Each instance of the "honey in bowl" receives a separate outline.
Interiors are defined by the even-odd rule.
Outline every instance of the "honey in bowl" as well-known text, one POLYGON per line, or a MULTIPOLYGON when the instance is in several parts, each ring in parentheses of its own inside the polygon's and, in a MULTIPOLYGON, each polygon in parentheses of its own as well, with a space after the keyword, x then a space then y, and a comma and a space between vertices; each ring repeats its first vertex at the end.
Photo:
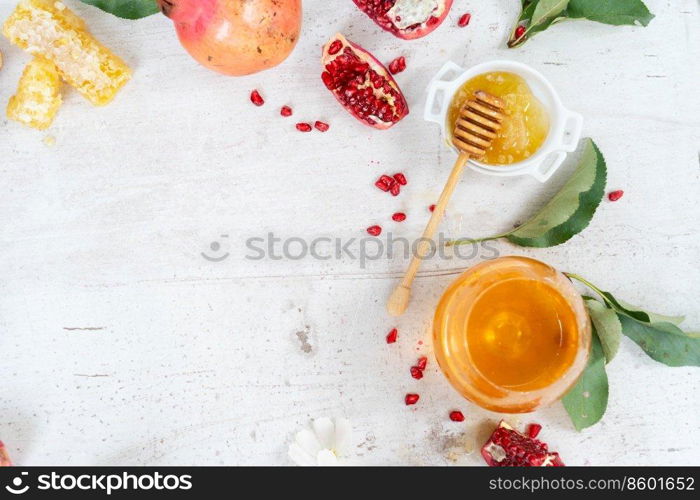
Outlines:
POLYGON ((573 385, 585 367, 590 345, 591 327, 581 298, 565 276, 544 263, 524 257, 505 257, 477 265, 458 278, 448 289, 441 300, 435 315, 434 330, 436 357, 443 372, 459 392, 478 405, 493 411, 512 413, 528 412, 556 401, 573 385))
POLYGON ((537 152, 547 138, 550 127, 549 116, 544 106, 533 93, 524 78, 511 72, 489 72, 477 76, 469 80, 460 87, 453 98, 447 114, 448 129, 452 134, 462 106, 468 101, 474 98, 474 92, 481 90, 504 99, 507 118, 503 121, 503 127, 480 162, 489 165, 509 165, 523 161, 537 152))

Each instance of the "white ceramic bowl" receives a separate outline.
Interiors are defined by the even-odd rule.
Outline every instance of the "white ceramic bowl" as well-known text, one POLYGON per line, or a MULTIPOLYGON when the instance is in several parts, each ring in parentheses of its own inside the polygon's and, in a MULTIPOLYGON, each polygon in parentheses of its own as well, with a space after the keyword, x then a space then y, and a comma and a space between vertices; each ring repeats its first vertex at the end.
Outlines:
POLYGON ((576 148, 581 136, 583 121, 582 116, 565 108, 554 88, 544 76, 527 65, 512 61, 498 60, 477 65, 465 70, 453 62, 447 62, 433 79, 428 88, 428 95, 424 118, 441 126, 447 145, 456 150, 449 140, 450 134, 447 129, 447 114, 453 97, 461 86, 470 79, 483 73, 499 71, 514 73, 524 78, 534 94, 542 103, 550 117, 550 128, 548 136, 538 151, 526 160, 509 165, 499 166, 492 166, 470 160, 470 165, 473 169, 486 174, 498 176, 509 176, 530 175, 542 182, 546 182, 562 164, 568 152, 573 152, 576 148))

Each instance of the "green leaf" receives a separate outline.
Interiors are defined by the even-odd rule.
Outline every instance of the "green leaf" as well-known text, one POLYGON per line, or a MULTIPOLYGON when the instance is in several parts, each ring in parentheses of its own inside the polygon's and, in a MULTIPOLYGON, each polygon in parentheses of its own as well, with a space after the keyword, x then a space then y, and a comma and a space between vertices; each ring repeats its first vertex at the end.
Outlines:
POLYGON ((674 367, 681 366, 700 366, 700 338, 695 334, 687 334, 675 325, 667 322, 653 323, 646 323, 638 321, 624 314, 618 314, 622 327, 622 332, 636 343, 653 359, 666 365, 674 367))
POLYGON ((609 363, 614 358, 618 351, 622 335, 622 327, 615 311, 597 300, 592 299, 585 302, 588 309, 591 321, 600 341, 605 355, 606 363, 609 363))
POLYGON ((558 193, 535 216, 519 227, 507 233, 478 239, 466 238, 448 242, 448 246, 468 244, 505 238, 515 244, 526 247, 552 247, 565 242, 585 229, 592 219, 604 195, 607 172, 606 163, 600 151, 594 142, 589 138, 584 140, 584 151, 580 162, 572 176, 558 193))
POLYGON ((578 431, 591 426, 598 422, 606 412, 609 392, 608 380, 605 368, 605 357, 601 343, 594 328, 588 364, 575 386, 562 398, 562 402, 571 419, 574 426, 578 431))
POLYGON ((149 16, 160 11, 159 7, 156 0, 80 0, 84 3, 92 5, 97 7, 104 11, 125 19, 137 19, 149 16))
POLYGON ((545 30, 554 23, 559 21, 565 19, 565 12, 561 11, 556 15, 550 16, 538 21, 532 21, 536 8, 540 5, 540 0, 535 0, 523 6, 521 15, 512 32, 508 43, 508 47, 512 48, 520 45, 532 36, 537 33, 545 30), (516 31, 520 25, 526 27, 525 31, 518 38, 516 31))
POLYGON ((530 22, 530 26, 536 26, 549 20, 551 20, 559 16, 567 7, 569 0, 539 0, 536 4, 530 22))
POLYGON ((564 19, 586 19, 612 25, 632 25, 639 24, 646 26, 654 18, 642 0, 569 0, 565 2, 561 0, 534 0, 522 2, 522 12, 508 42, 508 47, 512 48, 519 46, 536 34, 547 29, 553 24, 564 19), (516 31, 519 26, 523 26, 527 29, 520 37, 516 37, 516 31), (559 3, 566 3, 565 7, 554 14, 549 13, 558 11, 559 3), (535 11, 539 11, 537 16, 535 11))
POLYGON ((616 298, 609 292, 601 291, 601 293, 607 302, 611 304, 618 312, 625 314, 636 320, 648 323, 657 323, 664 322, 671 323, 675 325, 679 325, 684 321, 685 317, 683 316, 668 316, 643 310, 637 306, 632 305, 616 298))
POLYGON ((640 24, 646 27, 654 17, 643 2, 639 0, 570 0, 567 12, 568 16, 572 18, 584 18, 589 20, 612 25, 631 25, 640 24))
POLYGON ((541 211, 528 221, 505 236, 511 242, 521 246, 530 247, 552 247, 565 242, 585 229, 592 219, 604 195, 607 172, 606 163, 600 151, 591 139, 586 139, 582 158, 574 174, 563 187, 541 211))

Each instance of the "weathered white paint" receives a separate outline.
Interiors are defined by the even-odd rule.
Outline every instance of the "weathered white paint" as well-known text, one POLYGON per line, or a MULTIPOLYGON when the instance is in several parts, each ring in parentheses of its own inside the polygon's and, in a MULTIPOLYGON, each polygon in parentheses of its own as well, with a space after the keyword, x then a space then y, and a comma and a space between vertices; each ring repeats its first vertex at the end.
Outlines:
MULTIPOLYGON (((414 464, 481 464, 478 454, 453 453, 461 443, 460 430, 479 439, 499 418, 460 399, 430 361, 424 380, 411 380, 407 370, 420 353, 430 353, 429 330, 432 311, 442 290, 468 262, 430 262, 424 267, 409 314, 395 322, 385 315, 384 301, 406 263, 401 259, 373 261, 363 270, 355 261, 246 261, 243 240, 272 230, 282 236, 362 237, 364 228, 378 222, 404 236, 418 235, 453 161, 434 128, 420 119, 426 83, 447 58, 465 66, 494 58, 510 58, 530 64, 550 77, 567 105, 586 117, 585 134, 594 137, 608 160, 610 189, 625 188, 626 195, 618 204, 604 203, 588 231, 557 249, 527 251, 499 242, 500 253, 525 253, 584 275, 627 300, 666 313, 688 313, 688 328, 699 328, 700 267, 698 142, 700 129, 697 80, 700 51, 698 2, 691 0, 647 0, 657 17, 648 28, 616 28, 584 22, 561 23, 517 51, 503 48, 519 4, 518 0, 458 1, 446 24, 425 40, 405 43, 381 31, 349 2, 306 1, 304 34, 293 56, 278 69, 245 78, 226 78, 197 67, 182 50, 168 21, 159 15, 139 22, 122 21, 69 0, 97 36, 134 66, 135 78, 109 107, 96 109, 71 90, 52 130, 43 134, 2 119, 0 143, 0 347, 3 383, 0 388, 0 435, 19 464, 285 464, 287 440, 313 416, 347 415, 355 425, 357 448, 352 462, 366 464, 414 464), (398 78, 415 112, 388 133, 367 130, 340 109, 319 79, 319 47, 338 30, 386 60, 405 54, 410 68, 398 78), (398 199, 381 193, 371 185, 378 174, 405 171, 410 183, 398 199), (199 253, 222 234, 227 234, 233 256, 218 264, 205 261, 199 253), (298 134, 294 122, 322 118, 333 125, 329 133, 298 134), (252 88, 260 88, 268 102, 258 109, 247 101, 252 88), (401 400, 408 390, 422 394, 420 404, 407 409, 401 400), (396 324, 401 332, 399 343, 387 347, 383 335, 396 324), (468 416, 465 425, 449 422, 447 412, 458 407, 468 416), (457 18, 468 10, 474 14, 469 28, 456 28, 457 18), (294 119, 281 119, 277 112, 284 103, 295 107, 294 119), (390 222, 391 213, 405 210, 410 218, 400 226, 390 222), (43 143, 45 135, 56 136, 54 147, 43 143)), ((670 369, 655 363, 626 339, 610 368, 611 404, 602 424, 576 434, 560 405, 520 419, 544 424, 542 437, 571 464, 697 464, 700 448, 697 426, 700 386, 697 369, 670 369)), ((468 173, 452 203, 445 229, 451 235, 482 235, 506 229, 537 209, 566 179, 571 163, 544 186, 529 178, 506 180, 468 173)), ((0 39, 6 65, 0 72, 0 103, 11 97, 27 56, 0 39)), ((0 17, 5 19, 14 2, 1 2, 0 17)))

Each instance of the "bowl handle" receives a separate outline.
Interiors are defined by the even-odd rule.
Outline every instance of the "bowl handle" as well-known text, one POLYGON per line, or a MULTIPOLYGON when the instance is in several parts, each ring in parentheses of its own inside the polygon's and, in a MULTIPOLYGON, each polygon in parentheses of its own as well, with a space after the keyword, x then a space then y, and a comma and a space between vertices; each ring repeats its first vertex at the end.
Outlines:
POLYGON ((578 113, 567 111, 560 146, 556 149, 568 152, 573 152, 576 150, 582 134, 583 122, 583 117, 578 113))
POLYGON ((424 117, 425 120, 443 125, 441 121, 446 105, 450 105, 446 101, 446 91, 449 85, 458 75, 462 74, 464 70, 454 62, 447 61, 431 81, 428 87, 428 95, 425 108, 424 117))
POLYGON ((545 157, 542 162, 532 169, 531 174, 535 178, 542 183, 545 183, 556 171, 561 165, 567 157, 567 153, 563 151, 555 151, 545 157))

